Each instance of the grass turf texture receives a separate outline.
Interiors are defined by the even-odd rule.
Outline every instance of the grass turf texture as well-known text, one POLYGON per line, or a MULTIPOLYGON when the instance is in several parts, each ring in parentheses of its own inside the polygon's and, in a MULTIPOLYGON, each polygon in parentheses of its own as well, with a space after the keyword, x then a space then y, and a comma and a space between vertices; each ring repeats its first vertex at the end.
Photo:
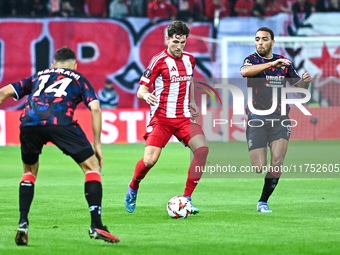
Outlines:
MULTIPOLYGON (((40 169, 36 183, 35 194, 30 213, 29 245, 25 247, 15 246, 14 239, 19 216, 18 209, 18 192, 22 169, 19 146, 0 147, 1 172, 0 185, 0 254, 138 254, 336 254, 340 254, 339 236, 340 178, 322 179, 314 178, 304 179, 282 178, 276 190, 269 201, 273 214, 262 214, 256 211, 256 205, 263 183, 263 178, 203 178, 192 197, 194 204, 202 211, 197 215, 192 215, 184 220, 174 220, 167 215, 166 208, 167 201, 173 196, 182 194, 184 187, 190 157, 187 149, 182 148, 180 144, 167 144, 157 164, 150 172, 141 185, 135 212, 131 214, 127 213, 124 206, 124 197, 136 163, 143 156, 144 144, 103 145, 104 163, 102 174, 104 198, 102 212, 103 223, 107 225, 110 231, 121 238, 121 243, 111 244, 98 240, 90 240, 88 233, 90 218, 84 194, 84 177, 81 170, 71 158, 64 155, 55 146, 45 146, 40 159, 40 169)), ((285 163, 339 163, 339 153, 340 141, 291 141, 285 163)), ((245 142, 230 142, 224 145, 226 159, 234 165, 250 164, 245 142)))

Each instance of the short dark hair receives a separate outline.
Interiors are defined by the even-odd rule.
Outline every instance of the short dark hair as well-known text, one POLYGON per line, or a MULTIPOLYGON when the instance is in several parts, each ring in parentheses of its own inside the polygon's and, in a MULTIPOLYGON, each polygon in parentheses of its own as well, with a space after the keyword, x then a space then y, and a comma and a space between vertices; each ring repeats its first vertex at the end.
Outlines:
POLYGON ((55 51, 54 56, 53 58, 55 62, 63 62, 69 60, 76 60, 76 55, 74 51, 70 48, 65 46, 55 51))
POLYGON ((167 27, 167 31, 168 37, 171 37, 176 34, 182 36, 182 35, 186 35, 187 38, 189 35, 190 30, 186 24, 180 21, 174 21, 167 27))
POLYGON ((270 28, 266 27, 263 27, 259 28, 256 32, 256 33, 260 31, 264 31, 269 33, 271 35, 271 39, 274 40, 274 33, 270 28))

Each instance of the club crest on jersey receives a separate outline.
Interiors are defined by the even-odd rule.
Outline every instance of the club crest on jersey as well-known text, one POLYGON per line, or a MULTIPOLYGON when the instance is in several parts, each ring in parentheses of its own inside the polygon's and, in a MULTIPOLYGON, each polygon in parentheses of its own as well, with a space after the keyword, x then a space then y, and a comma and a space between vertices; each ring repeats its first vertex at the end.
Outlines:
POLYGON ((148 132, 146 133, 151 133, 153 131, 153 127, 152 126, 148 126, 146 131, 148 132))
POLYGON ((186 81, 190 81, 192 76, 177 76, 173 75, 171 78, 171 82, 177 82, 186 81))
POLYGON ((143 74, 143 75, 145 78, 149 78, 151 75, 151 70, 147 69, 143 74))

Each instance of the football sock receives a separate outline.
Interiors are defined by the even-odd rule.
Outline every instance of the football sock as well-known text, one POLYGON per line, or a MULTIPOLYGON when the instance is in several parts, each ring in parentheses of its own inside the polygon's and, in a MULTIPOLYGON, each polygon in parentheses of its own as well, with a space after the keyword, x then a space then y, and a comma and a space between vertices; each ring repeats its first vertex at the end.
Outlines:
POLYGON ((151 168, 145 166, 143 158, 142 159, 138 161, 135 168, 134 175, 131 182, 130 183, 130 188, 135 191, 138 190, 139 186, 140 183, 142 179, 144 179, 146 175, 151 168))
POLYGON ((20 184, 19 191, 19 205, 20 217, 19 224, 26 222, 28 223, 28 215, 30 208, 34 195, 34 185, 36 178, 33 174, 25 173, 27 174, 23 174, 20 184))
POLYGON ((277 185, 281 174, 277 174, 277 172, 275 175, 270 172, 272 171, 270 171, 266 174, 264 184, 261 196, 259 201, 268 203, 267 202, 270 196, 273 192, 277 185))
POLYGON ((207 157, 209 150, 209 148, 205 146, 206 147, 201 147, 197 149, 193 152, 193 158, 189 167, 187 180, 183 196, 186 196, 191 197, 191 196, 201 177, 203 173, 203 171, 196 171, 196 166, 199 166, 200 168, 205 166, 207 157))
POLYGON ((91 227, 103 228, 101 227, 103 227, 101 219, 101 211, 102 191, 101 176, 99 172, 94 171, 90 171, 85 174, 85 196, 89 206, 89 208, 91 215, 91 227))

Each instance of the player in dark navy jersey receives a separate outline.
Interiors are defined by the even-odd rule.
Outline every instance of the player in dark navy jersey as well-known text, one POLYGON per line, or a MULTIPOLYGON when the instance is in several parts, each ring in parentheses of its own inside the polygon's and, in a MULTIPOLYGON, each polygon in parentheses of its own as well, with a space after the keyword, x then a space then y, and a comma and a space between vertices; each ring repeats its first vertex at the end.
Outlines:
POLYGON ((288 114, 289 110, 289 106, 287 106, 286 115, 281 116, 281 89, 285 87, 287 81, 293 86, 308 89, 311 78, 310 74, 306 72, 300 77, 289 60, 280 55, 272 54, 272 48, 274 44, 274 32, 265 26, 257 30, 255 40, 256 52, 250 56, 246 57, 240 71, 242 76, 248 78, 247 82, 247 86, 252 88, 253 108, 253 113, 247 105, 248 121, 252 121, 252 125, 247 125, 246 133, 251 163, 259 172, 262 172, 267 164, 267 146, 269 146, 271 154, 271 163, 268 172, 265 177, 265 181, 262 193, 257 205, 257 210, 261 212, 271 212, 267 204, 268 199, 274 190, 282 173, 280 170, 288 147, 288 141, 290 136, 291 130, 288 114), (277 105, 274 105, 273 113, 269 115, 254 114, 254 112, 259 113, 258 110, 270 110, 274 102, 273 93, 277 89, 277 105), (283 127, 282 121, 286 122, 283 127))
POLYGON ((119 242, 119 238, 112 235, 102 223, 101 218, 101 211, 102 189, 100 172, 103 162, 100 139, 101 131, 101 109, 92 85, 83 75, 75 71, 77 67, 75 54, 69 47, 62 47, 55 52, 51 69, 46 69, 18 82, 8 85, 0 89, 0 106, 7 97, 13 97, 18 100, 27 95, 25 107, 21 116, 20 134, 21 150, 24 172, 20 183, 19 196, 19 202, 20 218, 15 241, 19 245, 28 245, 28 213, 33 199, 35 183, 39 165, 39 155, 44 144, 51 141, 66 154, 71 156, 79 165, 85 173, 85 194, 91 214, 91 223, 89 234, 91 238, 100 239, 109 242, 119 242), (91 110, 94 139, 94 150, 89 142, 84 132, 73 118, 75 109, 81 101, 91 110))

